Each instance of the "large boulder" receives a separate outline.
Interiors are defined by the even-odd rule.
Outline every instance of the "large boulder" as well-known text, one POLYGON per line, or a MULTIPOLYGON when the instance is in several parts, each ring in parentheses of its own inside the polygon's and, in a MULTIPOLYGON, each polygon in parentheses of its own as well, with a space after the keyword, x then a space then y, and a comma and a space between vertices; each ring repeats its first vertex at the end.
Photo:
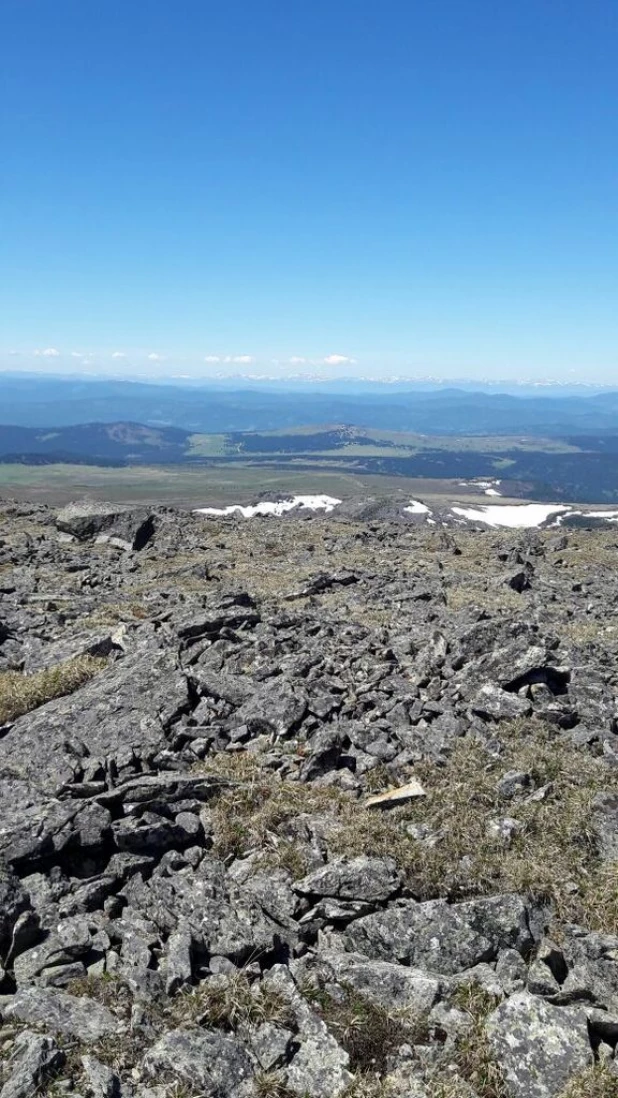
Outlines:
POLYGON ((376 960, 393 961, 422 968, 435 973, 449 975, 463 971, 485 961, 494 961, 501 949, 514 948, 525 955, 533 946, 533 936, 529 926, 527 908, 522 898, 512 893, 450 905, 442 900, 420 903, 404 901, 383 911, 362 917, 351 923, 345 933, 346 946, 376 960))
POLYGON ((66 785, 74 782, 86 759, 91 767, 93 760, 103 761, 122 752, 132 752, 140 755, 153 754, 165 745, 165 726, 189 707, 189 688, 174 651, 153 642, 140 651, 111 665, 70 695, 54 700, 15 720, 10 730, 0 741, 0 769, 28 780, 47 794, 53 794, 66 785))
POLYGON ((360 995, 374 1003, 389 1009, 405 1009, 417 1015, 427 1014, 440 996, 443 984, 439 978, 421 970, 383 961, 372 961, 360 954, 334 950, 320 952, 319 960, 327 969, 331 978, 342 984, 352 988, 360 995))
POLYGON ((570 1078, 592 1063, 593 1055, 588 1035, 586 1011, 579 1007, 561 1007, 549 1005, 541 999, 526 992, 518 992, 503 1002, 489 1018, 486 1025, 486 1031, 491 1051, 504 1076, 507 1093, 514 1098, 552 1098, 563 1091, 570 1078))
POLYGON ((147 509, 120 505, 85 501, 80 503, 71 503, 57 512, 55 518, 55 524, 58 530, 71 535, 80 541, 96 539, 101 542, 108 541, 120 548, 138 550, 143 549, 155 532, 155 520, 152 512, 147 509))

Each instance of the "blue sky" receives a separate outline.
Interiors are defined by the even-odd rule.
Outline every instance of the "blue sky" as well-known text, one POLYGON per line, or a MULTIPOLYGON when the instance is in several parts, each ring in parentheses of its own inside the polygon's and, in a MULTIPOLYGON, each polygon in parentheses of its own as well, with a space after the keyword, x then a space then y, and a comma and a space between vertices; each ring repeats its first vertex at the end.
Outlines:
POLYGON ((614 0, 434 0, 176 0, 3 0, 0 16, 2 166, 0 189, 0 367, 166 374, 231 371, 433 375, 618 380, 618 6, 614 0))

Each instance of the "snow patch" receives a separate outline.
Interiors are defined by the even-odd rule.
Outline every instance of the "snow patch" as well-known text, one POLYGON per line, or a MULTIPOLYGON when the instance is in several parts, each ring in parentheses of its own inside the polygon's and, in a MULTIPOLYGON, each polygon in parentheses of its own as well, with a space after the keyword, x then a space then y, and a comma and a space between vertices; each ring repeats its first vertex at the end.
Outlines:
POLYGON ((501 483, 500 479, 475 479, 471 481, 460 481, 459 486, 482 490, 484 495, 493 496, 501 497, 502 493, 498 489, 501 483))
POLYGON ((570 507, 552 504, 527 504, 523 505, 489 505, 476 509, 453 506, 452 510, 454 514, 462 516, 467 520, 481 522, 493 527, 526 528, 538 527, 551 516, 571 511, 570 507))
POLYGON ((280 516, 296 509, 302 509, 314 511, 322 510, 328 513, 341 503, 340 499, 326 495, 318 495, 314 496, 296 496, 290 499, 277 501, 262 501, 254 505, 230 505, 224 508, 203 508, 195 509, 195 513, 220 516, 239 514, 246 518, 250 518, 256 515, 271 515, 280 516))
POLYGON ((404 512, 412 514, 431 514, 431 509, 421 502, 412 499, 409 506, 403 508, 404 512))

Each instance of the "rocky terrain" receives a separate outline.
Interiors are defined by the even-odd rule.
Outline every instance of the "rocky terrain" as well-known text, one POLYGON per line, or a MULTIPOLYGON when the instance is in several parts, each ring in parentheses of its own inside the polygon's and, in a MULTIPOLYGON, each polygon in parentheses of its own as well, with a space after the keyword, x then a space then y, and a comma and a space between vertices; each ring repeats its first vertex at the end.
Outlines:
POLYGON ((0 1098, 63 1095, 105 1098, 615 1098, 618 1093, 618 623, 618 532, 614 530, 449 530, 349 515, 245 519, 77 505, 60 510, 0 503, 0 1098))

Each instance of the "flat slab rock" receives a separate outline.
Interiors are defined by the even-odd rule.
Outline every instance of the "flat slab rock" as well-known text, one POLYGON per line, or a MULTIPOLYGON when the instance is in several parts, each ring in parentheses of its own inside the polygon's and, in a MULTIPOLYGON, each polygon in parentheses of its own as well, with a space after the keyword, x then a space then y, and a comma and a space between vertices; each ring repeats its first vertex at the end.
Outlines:
POLYGON ((345 900, 364 900, 370 902, 385 901, 400 889, 401 877, 393 859, 385 859, 363 856, 350 859, 335 859, 294 884, 294 890, 302 894, 333 897, 345 900))
POLYGON ((36 987, 30 987, 19 990, 12 999, 3 1009, 3 1018, 8 1019, 15 1019, 31 1025, 42 1025, 50 1032, 78 1038, 85 1043, 94 1043, 106 1037, 118 1036, 124 1031, 124 1027, 105 1006, 88 997, 79 997, 57 989, 36 987))
POLYGON ((443 984, 442 980, 421 970, 383 961, 372 961, 361 954, 341 952, 333 950, 320 952, 320 960, 327 964, 338 981, 351 987, 360 995, 377 1004, 390 1008, 411 1010, 415 1014, 427 1013, 439 998, 443 984))
POLYGON ((110 814, 104 807, 90 802, 62 801, 48 797, 33 784, 14 778, 0 778, 0 802, 2 809, 0 816, 0 854, 5 860, 14 864, 25 864, 52 855, 57 855, 69 848, 75 849, 79 846, 82 850, 99 847, 110 823, 110 814))

